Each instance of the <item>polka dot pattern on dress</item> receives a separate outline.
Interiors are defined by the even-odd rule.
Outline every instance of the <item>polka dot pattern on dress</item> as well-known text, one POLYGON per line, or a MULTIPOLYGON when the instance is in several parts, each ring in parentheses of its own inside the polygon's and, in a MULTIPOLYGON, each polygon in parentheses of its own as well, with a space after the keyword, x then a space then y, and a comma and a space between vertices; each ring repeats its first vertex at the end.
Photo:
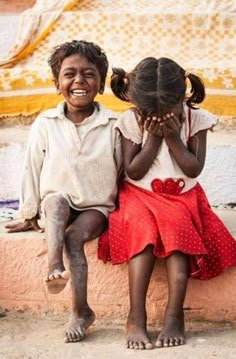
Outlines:
POLYGON ((236 242, 223 223, 211 209, 202 187, 198 184, 189 191, 175 195, 171 194, 152 192, 135 186, 127 182, 124 182, 119 192, 119 207, 109 215, 109 229, 100 237, 98 248, 98 257, 105 261, 110 261, 114 264, 123 263, 144 250, 147 245, 153 245, 153 252, 156 257, 160 258, 164 258, 175 251, 180 251, 189 255, 190 267, 190 276, 199 279, 209 279, 218 275, 225 269, 230 266, 236 265, 236 242))

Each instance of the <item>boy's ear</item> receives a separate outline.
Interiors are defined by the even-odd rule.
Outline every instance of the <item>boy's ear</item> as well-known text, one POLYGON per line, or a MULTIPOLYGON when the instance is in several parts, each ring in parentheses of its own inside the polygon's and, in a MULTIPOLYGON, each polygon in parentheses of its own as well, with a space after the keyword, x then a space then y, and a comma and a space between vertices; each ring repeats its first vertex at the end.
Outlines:
POLYGON ((55 81, 56 91, 59 96, 61 93, 59 88, 59 84, 60 83, 56 82, 55 81))
POLYGON ((105 85, 106 84, 102 83, 100 85, 99 94, 103 94, 104 93, 105 85))

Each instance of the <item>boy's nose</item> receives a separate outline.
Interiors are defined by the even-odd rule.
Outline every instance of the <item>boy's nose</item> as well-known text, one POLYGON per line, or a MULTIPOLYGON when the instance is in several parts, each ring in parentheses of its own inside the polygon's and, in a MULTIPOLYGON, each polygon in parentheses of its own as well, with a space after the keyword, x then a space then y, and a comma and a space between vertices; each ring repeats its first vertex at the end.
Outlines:
POLYGON ((77 76, 76 74, 75 81, 80 83, 83 82, 84 82, 84 77, 80 74, 78 74, 77 76))

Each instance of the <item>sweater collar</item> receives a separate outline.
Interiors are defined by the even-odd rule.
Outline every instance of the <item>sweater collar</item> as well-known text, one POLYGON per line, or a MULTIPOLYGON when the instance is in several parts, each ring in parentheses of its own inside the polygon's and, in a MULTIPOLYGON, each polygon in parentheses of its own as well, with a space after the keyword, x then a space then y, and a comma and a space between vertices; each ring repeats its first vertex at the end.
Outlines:
MULTIPOLYGON (((97 102, 94 102, 95 105, 98 111, 98 115, 96 120, 95 121, 95 126, 104 125, 106 125, 110 120, 114 120, 114 118, 117 118, 117 114, 110 110, 105 108, 104 106, 97 102)), ((65 101, 61 101, 55 108, 45 111, 45 116, 48 118, 53 118, 53 119, 57 118, 63 120, 68 120, 65 115, 65 101)), ((93 115, 94 114, 90 115, 93 116, 93 115)))

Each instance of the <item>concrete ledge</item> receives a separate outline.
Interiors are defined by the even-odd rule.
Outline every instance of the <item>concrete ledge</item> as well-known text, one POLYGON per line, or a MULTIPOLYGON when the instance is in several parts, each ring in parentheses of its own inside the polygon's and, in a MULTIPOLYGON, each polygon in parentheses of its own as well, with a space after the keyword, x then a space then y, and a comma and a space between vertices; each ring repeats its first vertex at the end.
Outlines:
MULTIPOLYGON (((0 306, 12 310, 29 310, 35 312, 61 312, 70 308, 70 284, 65 288, 63 292, 57 295, 50 295, 46 290, 43 279, 47 271, 47 258, 44 234, 39 234, 32 232, 10 234, 6 233, 2 222, 0 229, 0 266, 1 270, 0 283, 0 306)), ((95 311, 98 318, 120 320, 125 318, 128 308, 128 287, 127 268, 126 264, 114 266, 109 263, 104 265, 96 256, 97 240, 88 243, 86 249, 89 266, 89 303, 95 311)), ((190 279, 185 305, 187 318, 199 320, 225 320, 236 321, 236 277, 236 267, 229 269, 219 277, 206 281, 202 281, 190 279)), ((147 306, 149 321, 153 322, 162 318, 167 298, 167 288, 165 271, 163 261, 157 261, 148 293, 147 306)), ((236 238, 236 210, 217 210, 217 212, 236 238)))

